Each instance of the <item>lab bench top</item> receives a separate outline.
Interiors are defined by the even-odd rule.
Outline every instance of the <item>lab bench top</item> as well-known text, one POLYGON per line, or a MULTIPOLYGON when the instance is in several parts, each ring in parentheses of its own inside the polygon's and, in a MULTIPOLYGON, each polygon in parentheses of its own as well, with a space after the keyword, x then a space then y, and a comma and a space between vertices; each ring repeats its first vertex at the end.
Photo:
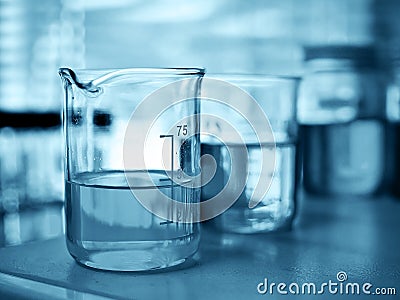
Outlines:
MULTIPOLYGON (((377 295, 368 297, 374 299, 400 299, 400 201, 389 197, 334 199, 310 197, 306 196, 299 203, 298 216, 291 231, 266 234, 246 235, 227 234, 216 231, 211 224, 203 224, 200 250, 191 263, 172 271, 151 273, 144 273, 97 271, 77 264, 67 252, 64 237, 7 247, 0 249, 0 299, 46 299, 99 299, 103 298, 130 299, 308 299, 345 299, 349 298, 366 299, 365 294, 360 296, 346 295, 339 290, 336 294, 330 293, 325 286, 323 294, 294 296, 293 294, 282 295, 272 288, 262 295, 257 290, 258 285, 263 282, 259 291, 265 290, 265 278, 270 289, 270 283, 286 283, 286 292, 289 285, 295 283, 301 288, 304 283, 315 283, 318 293, 322 284, 330 281, 338 283, 357 283, 361 288, 366 282, 373 285, 367 290, 372 293, 378 288, 395 288, 397 296, 377 295), (341 282, 337 277, 339 272, 348 279, 341 278, 341 282)), ((296 292, 295 285, 291 289, 296 292)))

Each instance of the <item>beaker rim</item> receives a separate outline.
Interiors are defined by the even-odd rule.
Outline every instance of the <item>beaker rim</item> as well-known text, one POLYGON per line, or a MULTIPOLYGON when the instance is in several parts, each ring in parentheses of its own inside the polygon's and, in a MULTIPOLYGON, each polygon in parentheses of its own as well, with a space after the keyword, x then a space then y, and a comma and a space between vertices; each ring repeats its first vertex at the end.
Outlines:
POLYGON ((59 70, 59 75, 64 79, 66 79, 80 88, 92 92, 96 93, 100 91, 99 85, 109 84, 119 79, 129 77, 127 78, 140 77, 163 78, 191 76, 203 77, 205 73, 205 68, 136 68, 92 69, 79 69, 73 70, 67 67, 61 67, 59 70))
POLYGON ((220 80, 228 79, 237 80, 249 80, 270 81, 270 82, 277 81, 293 81, 295 82, 300 80, 302 76, 290 75, 286 75, 267 73, 244 73, 238 72, 226 73, 220 72, 222 73, 211 73, 207 72, 205 75, 206 78, 210 78, 220 80))
MULTIPOLYGON (((130 67, 128 68, 82 68, 74 69, 74 72, 79 73, 106 73, 106 74, 122 72, 132 74, 143 74, 166 75, 205 75, 205 68, 199 67, 130 67)), ((60 67, 59 71, 67 69, 72 69, 67 67, 60 67)))

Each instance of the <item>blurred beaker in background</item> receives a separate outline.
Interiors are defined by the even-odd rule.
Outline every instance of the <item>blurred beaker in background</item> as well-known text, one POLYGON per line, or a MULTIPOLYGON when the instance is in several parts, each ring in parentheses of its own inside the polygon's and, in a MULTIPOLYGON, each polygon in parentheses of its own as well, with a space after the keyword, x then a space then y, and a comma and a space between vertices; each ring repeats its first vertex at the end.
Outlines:
POLYGON ((72 5, 63 0, 45 0, 40 2, 25 0, 0 0, 0 32, 1 36, 0 51, 0 212, 1 216, 0 229, 0 245, 18 244, 28 241, 53 237, 63 233, 62 219, 63 185, 62 157, 61 118, 62 96, 57 70, 60 65, 83 66, 84 44, 84 13, 77 4, 72 5))
POLYGON ((386 134, 385 113, 386 86, 387 82, 384 73, 379 69, 373 47, 364 46, 325 46, 306 48, 306 71, 300 88, 298 120, 302 124, 301 131, 303 154, 303 178, 306 191, 319 194, 332 195, 371 195, 379 190, 385 176, 385 138, 386 134))
MULTIPOLYGON (((258 75, 233 74, 210 75, 210 78, 225 81, 242 89, 244 94, 248 93, 255 99, 249 103, 244 96, 238 99, 233 92, 226 88, 223 92, 228 98, 227 104, 202 100, 201 106, 202 120, 201 155, 210 155, 215 159, 216 169, 213 178, 205 184, 204 179, 201 193, 202 201, 206 201, 223 193, 228 197, 234 197, 236 201, 232 206, 219 216, 213 219, 215 226, 223 231, 241 233, 250 233, 267 232, 291 228, 296 209, 297 165, 297 131, 296 112, 297 88, 298 80, 294 77, 278 77, 258 75), (265 134, 271 131, 274 137, 274 143, 258 135, 252 130, 258 125, 266 126, 261 129, 265 134), (239 134, 242 138, 243 142, 232 134, 225 122, 229 123, 239 134), (257 114, 258 105, 268 120, 270 128, 257 114), (239 151, 243 143, 247 149, 247 153, 239 151), (245 183, 243 191, 239 190, 241 182, 245 183), (265 189, 265 193, 260 193, 259 186, 265 189), (259 203, 254 207, 250 208, 252 202, 259 203), (247 120, 246 113, 253 118, 247 120), (238 113, 233 108, 237 109, 238 113)), ((202 92, 206 96, 207 80, 202 84, 202 92)), ((202 166, 206 173, 207 164, 202 166)))

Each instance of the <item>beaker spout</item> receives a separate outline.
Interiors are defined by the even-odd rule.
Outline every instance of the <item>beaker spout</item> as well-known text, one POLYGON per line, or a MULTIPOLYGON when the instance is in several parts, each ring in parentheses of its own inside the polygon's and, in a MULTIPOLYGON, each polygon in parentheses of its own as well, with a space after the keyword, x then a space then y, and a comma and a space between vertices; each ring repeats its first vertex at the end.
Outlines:
POLYGON ((64 83, 68 85, 74 84, 80 89, 87 95, 91 97, 96 97, 102 92, 101 88, 93 84, 93 81, 85 82, 80 81, 76 74, 72 69, 66 68, 60 68, 59 70, 59 74, 61 77, 64 83))

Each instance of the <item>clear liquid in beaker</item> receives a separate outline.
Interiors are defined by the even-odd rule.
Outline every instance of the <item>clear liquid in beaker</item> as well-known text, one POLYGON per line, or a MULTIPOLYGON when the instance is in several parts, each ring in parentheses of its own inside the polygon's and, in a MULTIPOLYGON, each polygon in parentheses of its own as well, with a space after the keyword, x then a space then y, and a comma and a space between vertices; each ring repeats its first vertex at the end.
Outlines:
POLYGON ((160 190, 166 195, 180 202, 187 203, 193 203, 197 198, 195 189, 178 185, 171 185, 165 172, 155 171, 150 173, 154 181, 150 182, 147 171, 138 171, 127 173, 127 177, 132 175, 137 185, 129 188, 124 172, 117 171, 115 172, 89 173, 80 174, 72 181, 66 181, 66 187, 67 242, 70 253, 81 263, 93 267, 112 270, 132 270, 136 271, 163 268, 181 263, 194 254, 198 248, 199 238, 199 223, 177 223, 161 219, 145 209, 133 194, 130 188, 139 190, 141 197, 158 197, 160 190), (160 181, 160 185, 153 184, 160 181))
MULTIPOLYGON (((261 173, 262 152, 260 147, 264 147, 273 149, 273 146, 268 144, 256 145, 250 144, 246 145, 248 153, 247 180, 244 190, 234 204, 222 214, 213 220, 215 225, 224 231, 242 233, 266 232, 290 227, 294 216, 295 204, 296 148, 295 143, 288 142, 275 144, 275 172, 272 173, 267 169, 265 173, 261 173), (256 207, 251 210, 248 206, 258 180, 264 181, 266 189, 271 180, 271 184, 267 192, 256 207)), ((239 163, 231 160, 226 146, 219 144, 202 144, 202 155, 207 154, 211 155, 216 159, 217 167, 216 173, 213 179, 206 185, 202 188, 202 201, 207 200, 217 194, 222 190, 230 176, 234 180, 238 180, 238 176, 246 176, 245 172, 242 174, 231 174, 231 164, 239 163)), ((236 145, 230 145, 230 148, 234 151, 236 145)))

